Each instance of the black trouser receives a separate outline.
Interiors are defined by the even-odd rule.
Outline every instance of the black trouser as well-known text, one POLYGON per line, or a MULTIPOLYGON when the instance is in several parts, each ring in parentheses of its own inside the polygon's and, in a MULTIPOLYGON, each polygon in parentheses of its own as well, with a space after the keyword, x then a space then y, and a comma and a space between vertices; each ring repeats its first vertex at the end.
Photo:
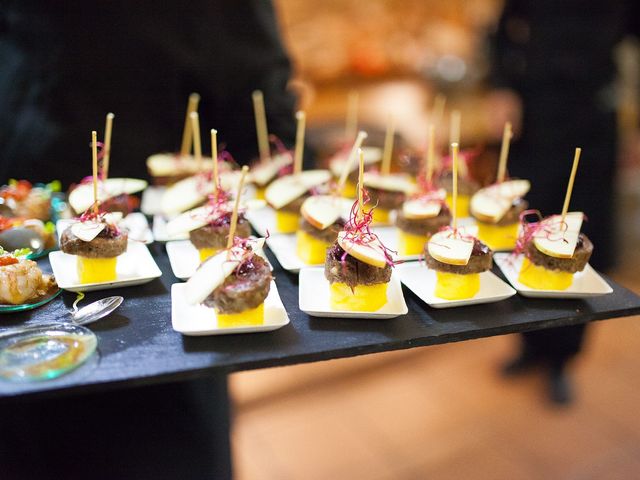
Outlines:
POLYGON ((543 362, 554 368, 562 368, 573 357, 580 352, 585 334, 586 328, 586 324, 570 326, 530 332, 526 332, 522 335, 523 345, 522 353, 527 358, 543 362))
POLYGON ((201 380, 100 393, 31 401, 9 402, 0 406, 0 476, 1 480, 60 479, 134 479, 139 480, 188 479, 226 479, 231 477, 229 434, 229 405, 225 375, 201 380))

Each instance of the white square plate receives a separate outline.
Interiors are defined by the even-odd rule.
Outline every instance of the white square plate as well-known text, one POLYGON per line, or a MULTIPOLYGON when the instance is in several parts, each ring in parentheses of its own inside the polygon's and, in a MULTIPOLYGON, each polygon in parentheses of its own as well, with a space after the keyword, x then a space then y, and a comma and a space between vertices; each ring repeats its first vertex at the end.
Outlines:
MULTIPOLYGON (((128 238, 135 241, 150 244, 155 240, 145 215, 139 212, 133 212, 128 215, 118 222, 120 226, 126 228, 128 231, 128 238)), ((72 224, 75 223, 75 219, 61 219, 56 222, 56 229, 59 239, 65 229, 72 224)))
POLYGON ((188 305, 184 299, 184 291, 187 285, 183 283, 173 284, 171 289, 172 301, 172 326, 174 330, 185 335, 197 336, 263 332, 279 329, 290 322, 277 290, 276 284, 272 280, 269 293, 264 303, 264 310, 265 316, 264 325, 218 328, 215 310, 203 305, 188 305))
MULTIPOLYGON (((167 241, 166 248, 172 270, 175 276, 182 280, 187 280, 192 276, 200 265, 200 257, 198 251, 190 240, 167 241)), ((256 252, 268 261, 262 250, 256 252)))
POLYGON ((163 186, 156 186, 152 185, 143 190, 140 209, 145 215, 152 216, 161 213, 162 197, 167 188, 163 186))
POLYGON ((495 261, 507 279, 520 294, 526 297, 537 298, 555 298, 564 299, 587 298, 612 293, 613 289, 588 263, 583 271, 575 274, 572 285, 567 290, 544 290, 534 289, 519 283, 518 278, 523 259, 522 255, 511 257, 510 253, 498 253, 493 255, 495 261))
POLYGON ((333 310, 330 306, 330 297, 329 284, 324 275, 324 267, 309 267, 300 270, 299 281, 299 308, 310 316, 340 318, 377 319, 388 319, 409 313, 405 302, 399 277, 396 272, 392 273, 387 292, 388 302, 380 309, 374 312, 364 312, 333 310))
POLYGON ((402 282, 422 300, 430 306, 434 308, 447 308, 486 303, 491 303, 500 301, 510 297, 517 293, 514 289, 491 272, 487 271, 480 274, 480 289, 474 297, 468 299, 456 300, 447 300, 435 296, 436 272, 430 269, 422 262, 412 262, 403 264, 397 266, 398 273, 402 282))
POLYGON ((84 284, 79 283, 77 272, 77 257, 58 251, 50 252, 49 259, 53 273, 60 288, 75 292, 93 291, 132 286, 147 283, 156 278, 160 277, 162 273, 155 262, 148 249, 144 244, 129 240, 125 254, 119 255, 116 270, 117 276, 116 281, 84 284))

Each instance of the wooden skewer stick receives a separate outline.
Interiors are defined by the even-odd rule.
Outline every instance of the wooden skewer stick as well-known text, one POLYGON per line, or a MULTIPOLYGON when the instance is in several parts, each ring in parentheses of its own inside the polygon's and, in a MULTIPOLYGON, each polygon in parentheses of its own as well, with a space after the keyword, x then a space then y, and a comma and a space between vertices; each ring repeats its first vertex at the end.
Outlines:
POLYGON ((350 172, 351 172, 353 163, 356 159, 359 151, 364 140, 367 138, 368 134, 364 131, 360 131, 357 136, 355 142, 347 159, 343 167, 336 191, 340 194, 343 190, 350 172))
POLYGON ((358 117, 358 113, 359 93, 355 90, 349 91, 348 99, 346 119, 345 130, 345 138, 349 141, 355 137, 357 129, 358 117))
POLYGON ((305 130, 306 116, 304 111, 299 111, 296 113, 297 125, 296 138, 294 160, 294 174, 297 175, 302 172, 303 155, 304 145, 305 130))
POLYGON ((98 195, 98 171, 97 148, 97 132, 92 130, 92 164, 93 186, 93 194, 94 200, 93 207, 93 211, 96 216, 99 212, 98 195))
POLYGON ((461 120, 461 114, 460 110, 454 110, 451 112, 450 135, 450 144, 456 143, 459 144, 460 142, 461 120))
POLYGON ((441 126, 440 125, 444 116, 444 109, 446 101, 446 97, 440 93, 435 96, 432 112, 432 123, 437 126, 441 126))
POLYGON ((212 176, 213 184, 213 193, 217 195, 219 182, 218 161, 217 138, 217 130, 211 129, 210 133, 211 135, 211 143, 213 166, 212 176))
POLYGON ((267 161, 270 157, 270 151, 269 147, 267 123, 265 109, 263 93, 259 89, 252 92, 252 97, 255 121, 260 159, 262 161, 267 161))
POLYGON ((506 168, 508 155, 509 151, 510 141, 512 137, 512 126, 510 122, 506 122, 504 128, 501 149, 500 153, 498 169, 497 178, 497 182, 500 183, 504 181, 506 173, 506 168))
POLYGON ((394 141, 395 129, 395 121, 394 117, 390 114, 387 126, 385 137, 381 170, 382 175, 388 175, 390 172, 394 141))
POLYGON ((364 214, 363 208, 364 208, 363 202, 364 186, 364 155, 362 149, 358 148, 359 165, 358 184, 358 200, 357 219, 360 220, 363 218, 364 214))
POLYGON ((458 163, 459 143, 451 143, 452 157, 453 180, 452 197, 452 207, 451 211, 452 217, 452 225, 455 232, 457 229, 457 215, 456 211, 457 207, 458 187, 458 163))
POLYGON ((246 175, 249 169, 246 165, 242 167, 240 180, 238 185, 238 189, 236 195, 234 206, 230 223, 230 226, 227 244, 227 248, 228 250, 233 246, 233 242, 238 219, 238 214, 239 206, 246 175))
POLYGON ((183 157, 189 154, 192 146, 193 140, 190 116, 194 112, 198 111, 198 106, 200 99, 200 95, 196 93, 192 93, 189 97, 188 104, 183 132, 180 154, 183 157))
POLYGON ((106 117, 105 135, 104 140, 105 138, 103 149, 104 147, 104 155, 102 161, 102 179, 105 180, 108 178, 110 161, 111 141, 112 134, 113 120, 115 116, 113 113, 108 113, 106 117))
POLYGON ((191 123, 193 134, 193 141, 194 153, 197 164, 197 169, 198 173, 202 173, 203 169, 203 165, 201 143, 201 139, 199 123, 199 116, 197 112, 192 112, 190 115, 191 123))
POLYGON ((562 211, 561 224, 562 225, 564 224, 568 209, 572 193, 573 187, 581 153, 581 148, 576 148, 575 151, 573 163, 569 181, 562 211))
POLYGON ((435 125, 430 123, 428 130, 428 141, 427 148, 425 154, 425 179, 428 186, 430 186, 432 181, 433 172, 435 163, 435 125))

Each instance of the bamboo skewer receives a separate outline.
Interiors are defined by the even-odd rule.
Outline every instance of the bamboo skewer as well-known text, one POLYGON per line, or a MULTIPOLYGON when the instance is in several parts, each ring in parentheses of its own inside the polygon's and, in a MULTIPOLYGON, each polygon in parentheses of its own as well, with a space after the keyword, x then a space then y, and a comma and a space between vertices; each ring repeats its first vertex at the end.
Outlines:
POLYGON ((258 144, 260 160, 263 161, 267 161, 270 157, 270 151, 269 147, 267 123, 265 109, 263 93, 259 89, 252 92, 252 97, 258 144))
POLYGON ((394 117, 390 114, 387 126, 385 137, 381 170, 382 175, 387 175, 390 173, 395 131, 395 121, 394 117))
POLYGON ((357 135, 355 142, 345 163, 343 167, 339 181, 336 189, 339 195, 343 191, 352 166, 354 161, 357 157, 359 151, 364 140, 367 138, 368 134, 364 131, 360 131, 357 135))
MULTIPOLYGON (((234 237, 238 219, 238 214, 239 206, 245 179, 247 173, 250 168, 246 165, 242 167, 240 180, 239 182, 232 214, 227 244, 227 251, 233 246, 234 237)), ((229 250, 227 254, 229 256, 229 250)))
POLYGON ((218 191, 219 178, 218 165, 217 137, 217 130, 211 129, 210 133, 211 135, 211 143, 213 166, 212 177, 213 185, 213 189, 214 195, 217 195, 218 191))
POLYGON ((180 153, 181 157, 188 155, 191 149, 193 141, 192 130, 190 123, 190 117, 192 112, 197 112, 198 106, 200 100, 200 96, 196 93, 192 93, 189 97, 183 133, 180 153))
POLYGON ((348 99, 346 119, 345 130, 345 138, 349 141, 356 136, 357 127, 358 119, 358 112, 359 94, 356 90, 349 91, 348 99))
POLYGON ((364 155, 362 149, 358 148, 359 165, 358 182, 358 202, 357 217, 356 215, 358 221, 362 219, 364 215, 363 207, 363 203, 364 182, 363 184, 364 176, 364 155))
POLYGON ((192 131, 193 133, 193 144, 195 157, 197 164, 197 169, 198 173, 202 173, 203 169, 203 165, 201 144, 201 140, 199 122, 199 116, 197 112, 192 112, 190 115, 192 131))
POLYGON ((568 185, 564 201, 562 212, 561 221, 561 225, 563 225, 567 214, 570 201, 574 184, 575 179, 581 153, 581 148, 577 147, 575 150, 574 158, 572 168, 568 185))
POLYGON ((297 123, 296 138, 294 160, 294 175, 300 174, 302 170, 303 157, 306 117, 304 111, 298 111, 296 114, 297 123))
POLYGON ((439 127, 441 123, 444 116, 444 109, 446 101, 446 97, 440 93, 435 96, 432 112, 432 123, 439 127))
POLYGON ((451 143, 452 157, 453 184, 452 193, 452 207, 451 211, 452 217, 452 225, 455 233, 457 229, 457 214, 456 212, 457 208, 458 186, 458 163, 459 143, 451 143))
POLYGON ((497 178, 497 182, 500 183, 504 181, 506 174, 506 168, 510 144, 510 141, 512 137, 512 126, 510 122, 506 122, 504 128, 501 149, 500 153, 498 169, 497 178))
POLYGON ((456 143, 459 144, 460 142, 461 120, 461 114, 460 110, 454 110, 451 112, 450 127, 450 144, 456 143))
POLYGON ((113 120, 115 116, 113 113, 108 113, 106 117, 105 135, 104 140, 104 155, 102 161, 102 180, 106 180, 108 178, 110 161, 111 141, 112 134, 113 120))
POLYGON ((430 123, 428 130, 428 141, 427 148, 425 154, 425 178, 426 182, 429 187, 431 186, 432 179, 435 161, 435 125, 430 123))
POLYGON ((92 139, 92 165, 93 187, 93 194, 94 200, 93 207, 93 211, 96 216, 99 212, 98 195, 98 171, 97 148, 97 132, 93 130, 91 135, 92 139))

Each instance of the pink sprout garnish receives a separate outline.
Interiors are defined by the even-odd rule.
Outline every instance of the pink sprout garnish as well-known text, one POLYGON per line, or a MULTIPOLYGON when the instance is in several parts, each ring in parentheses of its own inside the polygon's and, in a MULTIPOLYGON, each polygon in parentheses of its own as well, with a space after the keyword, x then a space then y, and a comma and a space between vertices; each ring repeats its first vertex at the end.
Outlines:
MULTIPOLYGON (((403 262, 394 260, 392 254, 398 253, 386 247, 375 233, 371 231, 371 225, 373 218, 373 213, 375 206, 368 210, 362 209, 361 218, 358 217, 359 208, 357 199, 353 204, 350 211, 349 218, 345 224, 343 231, 345 232, 345 240, 354 244, 367 245, 381 250, 389 267, 403 262)), ((363 189, 363 205, 367 203, 370 198, 366 189, 363 189)), ((341 258, 341 262, 344 267, 348 251, 345 251, 341 258)))
POLYGON ((75 219, 82 223, 88 222, 103 223, 106 225, 108 234, 115 236, 120 233, 120 229, 115 222, 112 223, 107 221, 106 215, 110 212, 107 212, 103 209, 101 204, 98 203, 98 211, 96 212, 94 208, 95 204, 89 207, 86 211, 75 219))

